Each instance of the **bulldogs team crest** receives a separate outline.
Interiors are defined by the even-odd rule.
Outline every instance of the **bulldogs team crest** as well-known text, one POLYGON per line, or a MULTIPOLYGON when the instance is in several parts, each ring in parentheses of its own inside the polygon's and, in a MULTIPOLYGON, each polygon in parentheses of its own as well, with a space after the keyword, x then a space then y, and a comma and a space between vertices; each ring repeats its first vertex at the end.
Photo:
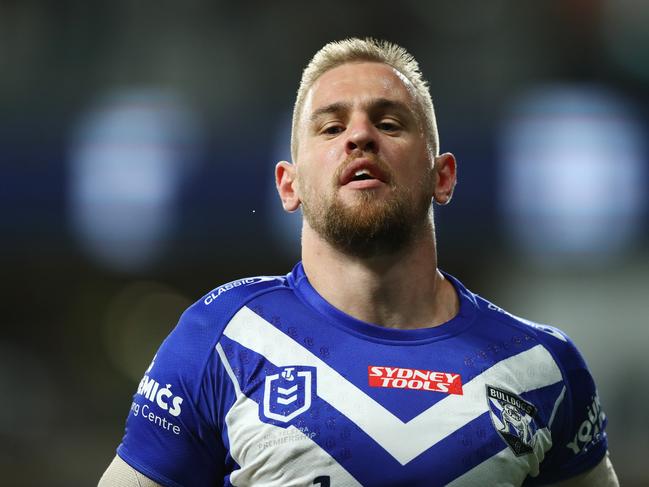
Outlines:
POLYGON ((315 393, 316 371, 315 367, 297 366, 289 366, 283 368, 280 373, 266 376, 265 381, 263 399, 263 410, 259 412, 261 421, 273 423, 288 423, 311 407, 312 398, 315 393))
POLYGON ((505 442, 517 456, 533 452, 535 438, 535 434, 538 429, 534 419, 536 415, 537 409, 534 405, 509 392, 487 385, 487 398, 492 422, 505 442))

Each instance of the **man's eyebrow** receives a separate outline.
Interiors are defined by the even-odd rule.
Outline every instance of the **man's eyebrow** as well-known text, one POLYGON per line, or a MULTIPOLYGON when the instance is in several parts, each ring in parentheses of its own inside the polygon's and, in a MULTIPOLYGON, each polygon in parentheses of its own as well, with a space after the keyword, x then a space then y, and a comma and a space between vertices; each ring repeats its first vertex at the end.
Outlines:
POLYGON ((400 101, 390 99, 386 98, 376 98, 372 99, 365 103, 367 109, 372 110, 393 110, 407 114, 413 113, 412 112, 411 108, 406 104, 400 101))
POLYGON ((333 103, 317 109, 311 114, 309 118, 311 122, 315 121, 323 115, 343 112, 348 111, 351 107, 350 103, 338 102, 333 103))
MULTIPOLYGON (((412 110, 407 104, 400 101, 386 98, 373 98, 363 103, 363 107, 369 111, 376 111, 393 110, 403 114, 411 114, 412 110)), ((323 115, 340 113, 350 111, 352 107, 351 103, 343 102, 335 102, 328 105, 318 108, 310 115, 309 120, 313 123, 323 115)))

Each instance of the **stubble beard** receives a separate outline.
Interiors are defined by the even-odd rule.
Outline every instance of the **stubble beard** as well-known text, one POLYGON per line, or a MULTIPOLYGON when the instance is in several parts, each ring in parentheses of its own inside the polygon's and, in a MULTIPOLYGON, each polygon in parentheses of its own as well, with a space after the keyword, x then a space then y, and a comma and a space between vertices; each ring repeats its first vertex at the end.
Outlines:
POLYGON ((317 196, 313 191, 308 191, 309 197, 302 200, 302 210, 306 220, 314 231, 337 250, 349 255, 362 258, 369 258, 395 254, 410 246, 418 237, 432 231, 431 193, 433 173, 431 169, 414 189, 399 187, 391 184, 391 195, 387 198, 378 198, 373 189, 357 190, 354 203, 345 204, 337 194, 338 188, 335 184, 333 190, 317 196))

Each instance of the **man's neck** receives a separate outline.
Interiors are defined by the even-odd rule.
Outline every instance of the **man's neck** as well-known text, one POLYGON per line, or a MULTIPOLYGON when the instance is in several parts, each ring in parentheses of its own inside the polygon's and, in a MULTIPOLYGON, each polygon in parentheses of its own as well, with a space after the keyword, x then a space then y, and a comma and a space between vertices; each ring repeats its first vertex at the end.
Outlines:
POLYGON ((305 272, 311 284, 320 295, 335 307, 360 320, 386 327, 409 329, 437 326, 453 318, 459 310, 459 301, 454 288, 437 268, 434 232, 429 232, 398 253, 365 259, 342 253, 325 241, 305 223, 302 238, 302 259, 305 272))

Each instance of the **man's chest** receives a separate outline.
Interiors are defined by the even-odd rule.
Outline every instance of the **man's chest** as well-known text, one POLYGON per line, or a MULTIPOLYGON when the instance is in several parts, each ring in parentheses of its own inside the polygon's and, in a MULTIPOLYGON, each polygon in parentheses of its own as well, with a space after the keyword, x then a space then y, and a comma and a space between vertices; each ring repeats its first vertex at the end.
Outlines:
POLYGON ((549 426, 561 389, 561 374, 545 349, 538 345, 514 351, 504 358, 485 363, 478 369, 468 367, 462 353, 437 353, 437 347, 379 347, 351 338, 329 343, 326 356, 320 353, 324 345, 297 339, 250 313, 245 313, 227 328, 217 350, 233 385, 236 398, 223 419, 227 427, 223 433, 232 461, 231 483, 235 485, 442 485, 487 485, 490 481, 498 485, 520 485, 526 476, 538 472, 538 465, 551 445, 549 426))

